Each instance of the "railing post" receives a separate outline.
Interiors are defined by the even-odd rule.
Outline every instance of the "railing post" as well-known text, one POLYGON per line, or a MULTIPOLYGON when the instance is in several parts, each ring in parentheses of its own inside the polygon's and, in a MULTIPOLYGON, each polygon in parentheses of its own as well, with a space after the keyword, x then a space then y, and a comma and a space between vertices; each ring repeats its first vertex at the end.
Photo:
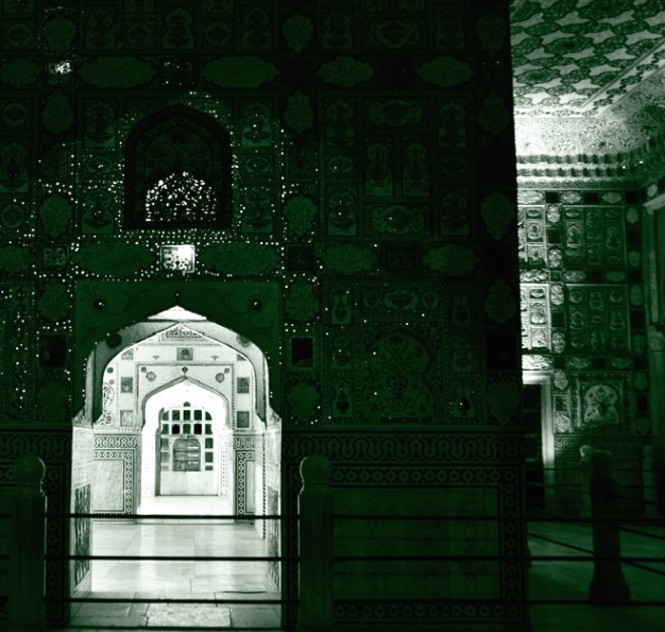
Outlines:
POLYGON ((45 468, 43 461, 35 456, 22 456, 17 459, 14 466, 15 491, 11 500, 11 520, 10 583, 8 609, 9 623, 7 632, 42 632, 46 631, 44 602, 45 592, 45 521, 46 499, 42 490, 45 468))
POLYGON ((617 483, 613 475, 614 459, 610 451, 596 450, 590 456, 592 471, 590 482, 594 560, 594 574, 590 586, 590 600, 609 603, 620 601, 628 601, 630 597, 629 589, 624 579, 621 568, 620 532, 615 522, 617 515, 617 483))
POLYGON ((643 514, 645 518, 658 518, 658 499, 656 474, 654 468, 653 447, 648 445, 643 448, 643 470, 642 475, 643 489, 644 509, 643 514))
POLYGON ((591 463, 590 459, 593 449, 591 445, 585 445, 580 448, 580 455, 581 459, 580 464, 582 495, 582 500, 581 517, 589 517, 591 513, 590 478, 591 480, 591 463))
POLYGON ((299 498, 299 545, 300 559, 299 582, 299 612, 298 631, 303 632, 328 632, 332 630, 333 616, 333 519, 332 495, 330 487, 331 463, 322 455, 313 455, 305 458, 299 466, 303 485, 299 498))

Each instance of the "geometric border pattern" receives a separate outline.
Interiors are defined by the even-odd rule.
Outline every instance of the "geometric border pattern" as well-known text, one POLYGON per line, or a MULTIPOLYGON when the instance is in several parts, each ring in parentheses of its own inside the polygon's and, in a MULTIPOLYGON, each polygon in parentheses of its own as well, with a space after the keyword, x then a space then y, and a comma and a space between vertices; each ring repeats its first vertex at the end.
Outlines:
POLYGON ((384 604, 344 599, 335 599, 335 618, 337 622, 356 623, 383 620, 387 622, 412 621, 417 611, 419 620, 431 619, 433 623, 440 623, 444 619, 449 622, 462 622, 480 618, 489 623, 509 622, 516 624, 526 622, 526 609, 518 605, 506 606, 511 601, 519 602, 525 599, 525 587, 522 582, 519 557, 524 554, 520 542, 520 516, 518 512, 519 472, 517 467, 442 467, 422 466, 399 468, 378 465, 358 467, 342 465, 334 468, 331 480, 333 487, 373 489, 402 488, 411 490, 445 486, 452 488, 477 487, 496 490, 499 501, 499 515, 502 519, 498 525, 497 540, 500 544, 500 559, 501 599, 477 599, 469 600, 450 598, 439 604, 415 605, 409 598, 402 601, 391 599, 389 604, 384 604))
POLYGON ((138 465, 138 435, 124 435, 96 434, 94 440, 94 460, 121 460, 123 464, 123 506, 122 513, 131 514, 136 512, 137 506, 136 474, 135 470, 138 465))
POLYGON ((284 428, 282 442, 283 460, 287 462, 298 461, 311 454, 321 454, 329 458, 334 467, 336 462, 395 463, 444 462, 518 463, 522 460, 523 443, 521 436, 488 432, 465 433, 452 431, 424 432, 399 430, 394 432, 359 432, 357 428, 352 431, 319 429, 313 433, 300 433, 284 428))
POLYGON ((228 496, 230 492, 230 458, 231 448, 228 446, 221 446, 221 485, 220 494, 223 496, 228 496))
POLYGON ((233 451, 235 452, 236 482, 236 494, 235 507, 236 515, 244 515, 248 514, 246 502, 246 461, 255 461, 255 449, 256 441, 254 436, 250 435, 238 435, 233 437, 233 451))
POLYGON ((235 450, 236 458, 236 515, 254 515, 254 511, 250 512, 247 510, 246 495, 246 462, 254 462, 255 458, 255 451, 235 450))

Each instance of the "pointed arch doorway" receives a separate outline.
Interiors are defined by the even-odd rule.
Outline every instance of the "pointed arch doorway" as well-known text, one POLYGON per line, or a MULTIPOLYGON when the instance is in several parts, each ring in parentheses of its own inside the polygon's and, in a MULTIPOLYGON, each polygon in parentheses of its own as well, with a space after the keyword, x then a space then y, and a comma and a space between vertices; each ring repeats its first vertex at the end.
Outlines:
MULTIPOLYGON (((235 462, 233 447, 233 431, 228 401, 223 395, 190 378, 183 376, 164 386, 156 389, 145 396, 142 406, 144 423, 141 433, 140 463, 141 463, 139 514, 155 514, 175 512, 180 509, 184 512, 197 508, 219 515, 230 515, 234 514, 235 462)), ((248 507, 254 512, 253 504, 248 507)))
MULTIPOLYGON (((268 362, 260 349, 246 338, 199 315, 174 307, 117 331, 95 346, 87 361, 86 404, 75 423, 73 459, 81 465, 72 471, 72 499, 82 497, 86 489, 92 513, 112 512, 122 519, 116 526, 125 530, 109 535, 109 520, 94 521, 87 528, 87 544, 76 536, 86 530, 75 526, 71 545, 72 553, 112 554, 163 554, 206 555, 280 555, 280 522, 251 520, 253 513, 280 513, 281 422, 268 401, 268 362), (194 525, 188 518, 193 514, 248 516, 243 521, 203 521, 194 525), (149 513, 171 514, 174 518, 151 524, 134 516, 149 513), (175 501, 167 511, 154 505, 157 500, 175 501), (79 422, 90 416, 90 427, 79 422)), ((256 562, 250 574, 247 563, 237 562, 238 568, 214 568, 214 562, 195 562, 184 572, 181 567, 158 568, 160 562, 142 562, 129 571, 120 569, 121 559, 114 566, 110 563, 73 564, 70 573, 73 597, 104 593, 151 596, 160 599, 170 596, 216 598, 222 593, 265 593, 268 599, 278 598, 281 593, 281 565, 256 562)), ((266 607, 274 618, 275 609, 266 607)), ((77 512, 85 507, 71 506, 77 512)))

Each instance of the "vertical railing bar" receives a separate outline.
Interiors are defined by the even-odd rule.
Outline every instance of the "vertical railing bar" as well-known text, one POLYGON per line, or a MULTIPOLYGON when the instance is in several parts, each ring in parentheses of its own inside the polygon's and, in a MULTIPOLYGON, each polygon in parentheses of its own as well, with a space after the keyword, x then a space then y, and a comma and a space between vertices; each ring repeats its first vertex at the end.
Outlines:
POLYGON ((18 457, 14 466, 15 489, 11 499, 11 545, 9 563, 10 576, 8 602, 8 632, 46 632, 45 608, 45 522, 46 498, 42 488, 45 472, 45 466, 42 460, 35 456, 26 456, 18 457))
POLYGON ((333 511, 332 494, 330 488, 331 465, 327 458, 320 455, 312 455, 303 459, 300 468, 303 485, 299 498, 299 513, 301 518, 299 528, 300 567, 299 572, 299 594, 300 602, 298 624, 298 632, 331 632, 333 623, 333 511))
POLYGON ((592 533, 594 556, 594 573, 589 589, 590 601, 609 603, 630 600, 629 588, 624 579, 621 567, 620 533, 615 524, 618 512, 617 493, 617 482, 614 476, 614 458, 611 452, 603 450, 595 450, 590 457, 592 472, 590 482, 592 516, 595 520, 592 524, 592 533))

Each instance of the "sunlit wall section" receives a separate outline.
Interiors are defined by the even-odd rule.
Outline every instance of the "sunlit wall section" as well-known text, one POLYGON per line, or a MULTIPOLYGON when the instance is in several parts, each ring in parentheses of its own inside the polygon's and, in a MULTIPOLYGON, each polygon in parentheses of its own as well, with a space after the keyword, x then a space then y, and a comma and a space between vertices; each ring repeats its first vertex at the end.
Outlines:
MULTIPOLYGON (((637 193, 616 188, 586 190, 561 188, 554 180, 550 189, 521 188, 519 192, 519 242, 523 367, 526 382, 538 381, 538 376, 545 376, 548 387, 542 393, 548 400, 542 410, 551 417, 542 420, 542 426, 551 436, 545 437, 555 453, 545 453, 545 467, 555 468, 549 482, 574 488, 580 484, 580 448, 585 445, 598 449, 609 449, 615 454, 622 495, 636 499, 622 503, 626 511, 641 511, 643 449, 651 440, 645 306, 642 266, 645 253, 642 243, 643 212, 637 193)), ((582 508, 582 494, 562 488, 554 492, 555 503, 550 509, 577 514, 582 508)))

